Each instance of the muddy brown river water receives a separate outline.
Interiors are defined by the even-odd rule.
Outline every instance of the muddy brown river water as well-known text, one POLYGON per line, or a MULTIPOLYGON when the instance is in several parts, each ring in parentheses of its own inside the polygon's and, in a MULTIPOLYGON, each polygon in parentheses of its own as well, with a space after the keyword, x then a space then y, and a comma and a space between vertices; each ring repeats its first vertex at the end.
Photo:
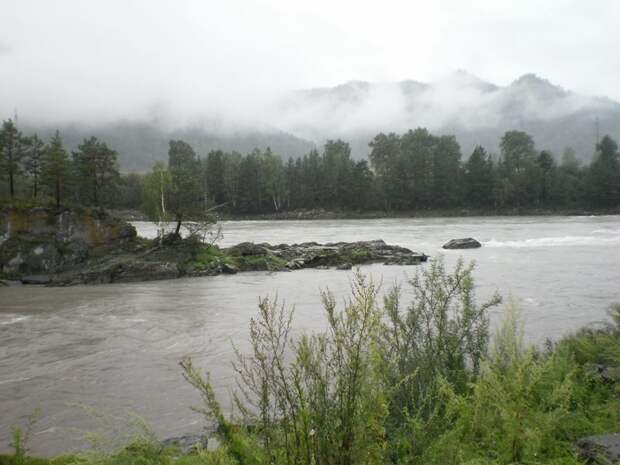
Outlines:
MULTIPOLYGON (((11 426, 22 425, 26 416, 39 406, 43 415, 35 427, 30 445, 32 453, 53 454, 83 448, 82 432, 98 430, 109 432, 115 427, 123 429, 129 412, 138 413, 162 437, 201 431, 202 420, 188 408, 199 399, 183 380, 178 362, 185 355, 193 356, 197 364, 210 371, 224 404, 233 381, 230 363, 233 359, 232 342, 244 349, 249 319, 255 314, 258 297, 277 294, 280 299, 296 306, 295 326, 299 331, 322 327, 324 321, 319 303, 319 290, 329 288, 339 299, 348 296, 351 271, 303 270, 285 273, 255 273, 143 283, 57 288, 31 287, 0 288, 0 451, 9 451, 11 426), (110 421, 103 426, 76 404, 82 403, 110 415, 110 421)), ((478 262, 475 274, 480 300, 497 290, 504 296, 512 295, 522 303, 527 339, 535 344, 605 319, 609 303, 620 301, 620 216, 593 217, 538 217, 422 219, 224 222, 223 246, 245 241, 278 243, 311 241, 326 242, 380 239, 437 257, 441 253, 450 266, 460 257, 478 262), (450 238, 473 236, 485 244, 480 250, 442 251, 441 245, 450 238)), ((415 267, 368 265, 361 270, 383 280, 385 288, 415 272, 415 267)), ((151 223, 135 223, 141 235, 149 236, 156 232, 151 223)), ((501 308, 492 313, 492 322, 499 321, 501 308)))

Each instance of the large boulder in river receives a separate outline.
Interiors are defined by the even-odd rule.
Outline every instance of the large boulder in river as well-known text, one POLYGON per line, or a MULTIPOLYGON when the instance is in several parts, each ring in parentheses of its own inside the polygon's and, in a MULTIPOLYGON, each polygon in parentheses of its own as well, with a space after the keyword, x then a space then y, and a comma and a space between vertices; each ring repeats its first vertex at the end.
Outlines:
POLYGON ((470 238, 453 239, 446 243, 441 247, 444 249, 466 249, 479 248, 483 245, 475 239, 470 237, 470 238))
POLYGON ((616 464, 620 462, 620 433, 607 434, 585 437, 578 440, 576 444, 580 458, 589 464, 608 463, 616 464))

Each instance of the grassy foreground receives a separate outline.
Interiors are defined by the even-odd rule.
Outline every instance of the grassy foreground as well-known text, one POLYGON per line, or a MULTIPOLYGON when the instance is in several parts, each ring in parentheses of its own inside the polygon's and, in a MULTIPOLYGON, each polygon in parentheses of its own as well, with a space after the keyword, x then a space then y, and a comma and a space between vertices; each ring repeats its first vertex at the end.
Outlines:
MULTIPOLYGON (((204 403, 196 408, 217 428, 218 448, 187 454, 142 436, 115 452, 91 451, 83 454, 45 459, 28 457, 18 430, 14 455, 0 456, 0 465, 47 464, 134 464, 138 465, 227 464, 343 465, 374 464, 581 464, 574 443, 582 436, 620 431, 620 306, 612 307, 610 325, 584 329, 544 348, 525 345, 518 309, 511 301, 504 306, 504 320, 493 337, 489 333, 488 309, 500 304, 499 295, 479 304, 474 296, 473 267, 460 263, 450 272, 439 259, 420 269, 408 284, 412 302, 403 307, 400 289, 393 289, 380 301, 378 284, 358 273, 352 282, 352 295, 341 310, 329 292, 321 295, 328 323, 326 331, 291 337, 293 311, 268 298, 260 301, 258 316, 250 322, 251 353, 239 353, 234 365, 239 381, 233 416, 224 415, 209 380, 187 358, 181 362, 184 377, 199 390, 204 403)), ((607 463, 602 456, 595 463, 607 463)))

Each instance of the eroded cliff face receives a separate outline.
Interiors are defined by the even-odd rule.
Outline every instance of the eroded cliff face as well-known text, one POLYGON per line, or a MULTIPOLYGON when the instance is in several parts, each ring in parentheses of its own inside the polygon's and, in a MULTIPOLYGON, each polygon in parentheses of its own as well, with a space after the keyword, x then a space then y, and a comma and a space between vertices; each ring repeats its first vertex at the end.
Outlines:
POLYGON ((64 209, 60 210, 44 207, 27 208, 7 207, 0 211, 0 269, 3 273, 19 275, 40 273, 51 274, 66 270, 87 260, 95 254, 103 247, 115 245, 136 238, 136 231, 130 224, 99 211, 84 209, 64 209))

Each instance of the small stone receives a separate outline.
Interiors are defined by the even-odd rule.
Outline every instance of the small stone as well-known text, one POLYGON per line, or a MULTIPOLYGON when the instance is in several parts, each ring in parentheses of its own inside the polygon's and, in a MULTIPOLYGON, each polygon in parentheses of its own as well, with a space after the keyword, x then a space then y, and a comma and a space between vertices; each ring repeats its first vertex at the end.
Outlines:
POLYGON ((351 270, 353 266, 351 263, 343 263, 337 266, 336 265, 336 270, 351 270))
POLYGON ((171 447, 177 448, 181 454, 186 455, 198 452, 198 451, 207 449, 208 445, 208 437, 201 435, 186 435, 184 436, 169 438, 160 442, 164 448, 171 447))

